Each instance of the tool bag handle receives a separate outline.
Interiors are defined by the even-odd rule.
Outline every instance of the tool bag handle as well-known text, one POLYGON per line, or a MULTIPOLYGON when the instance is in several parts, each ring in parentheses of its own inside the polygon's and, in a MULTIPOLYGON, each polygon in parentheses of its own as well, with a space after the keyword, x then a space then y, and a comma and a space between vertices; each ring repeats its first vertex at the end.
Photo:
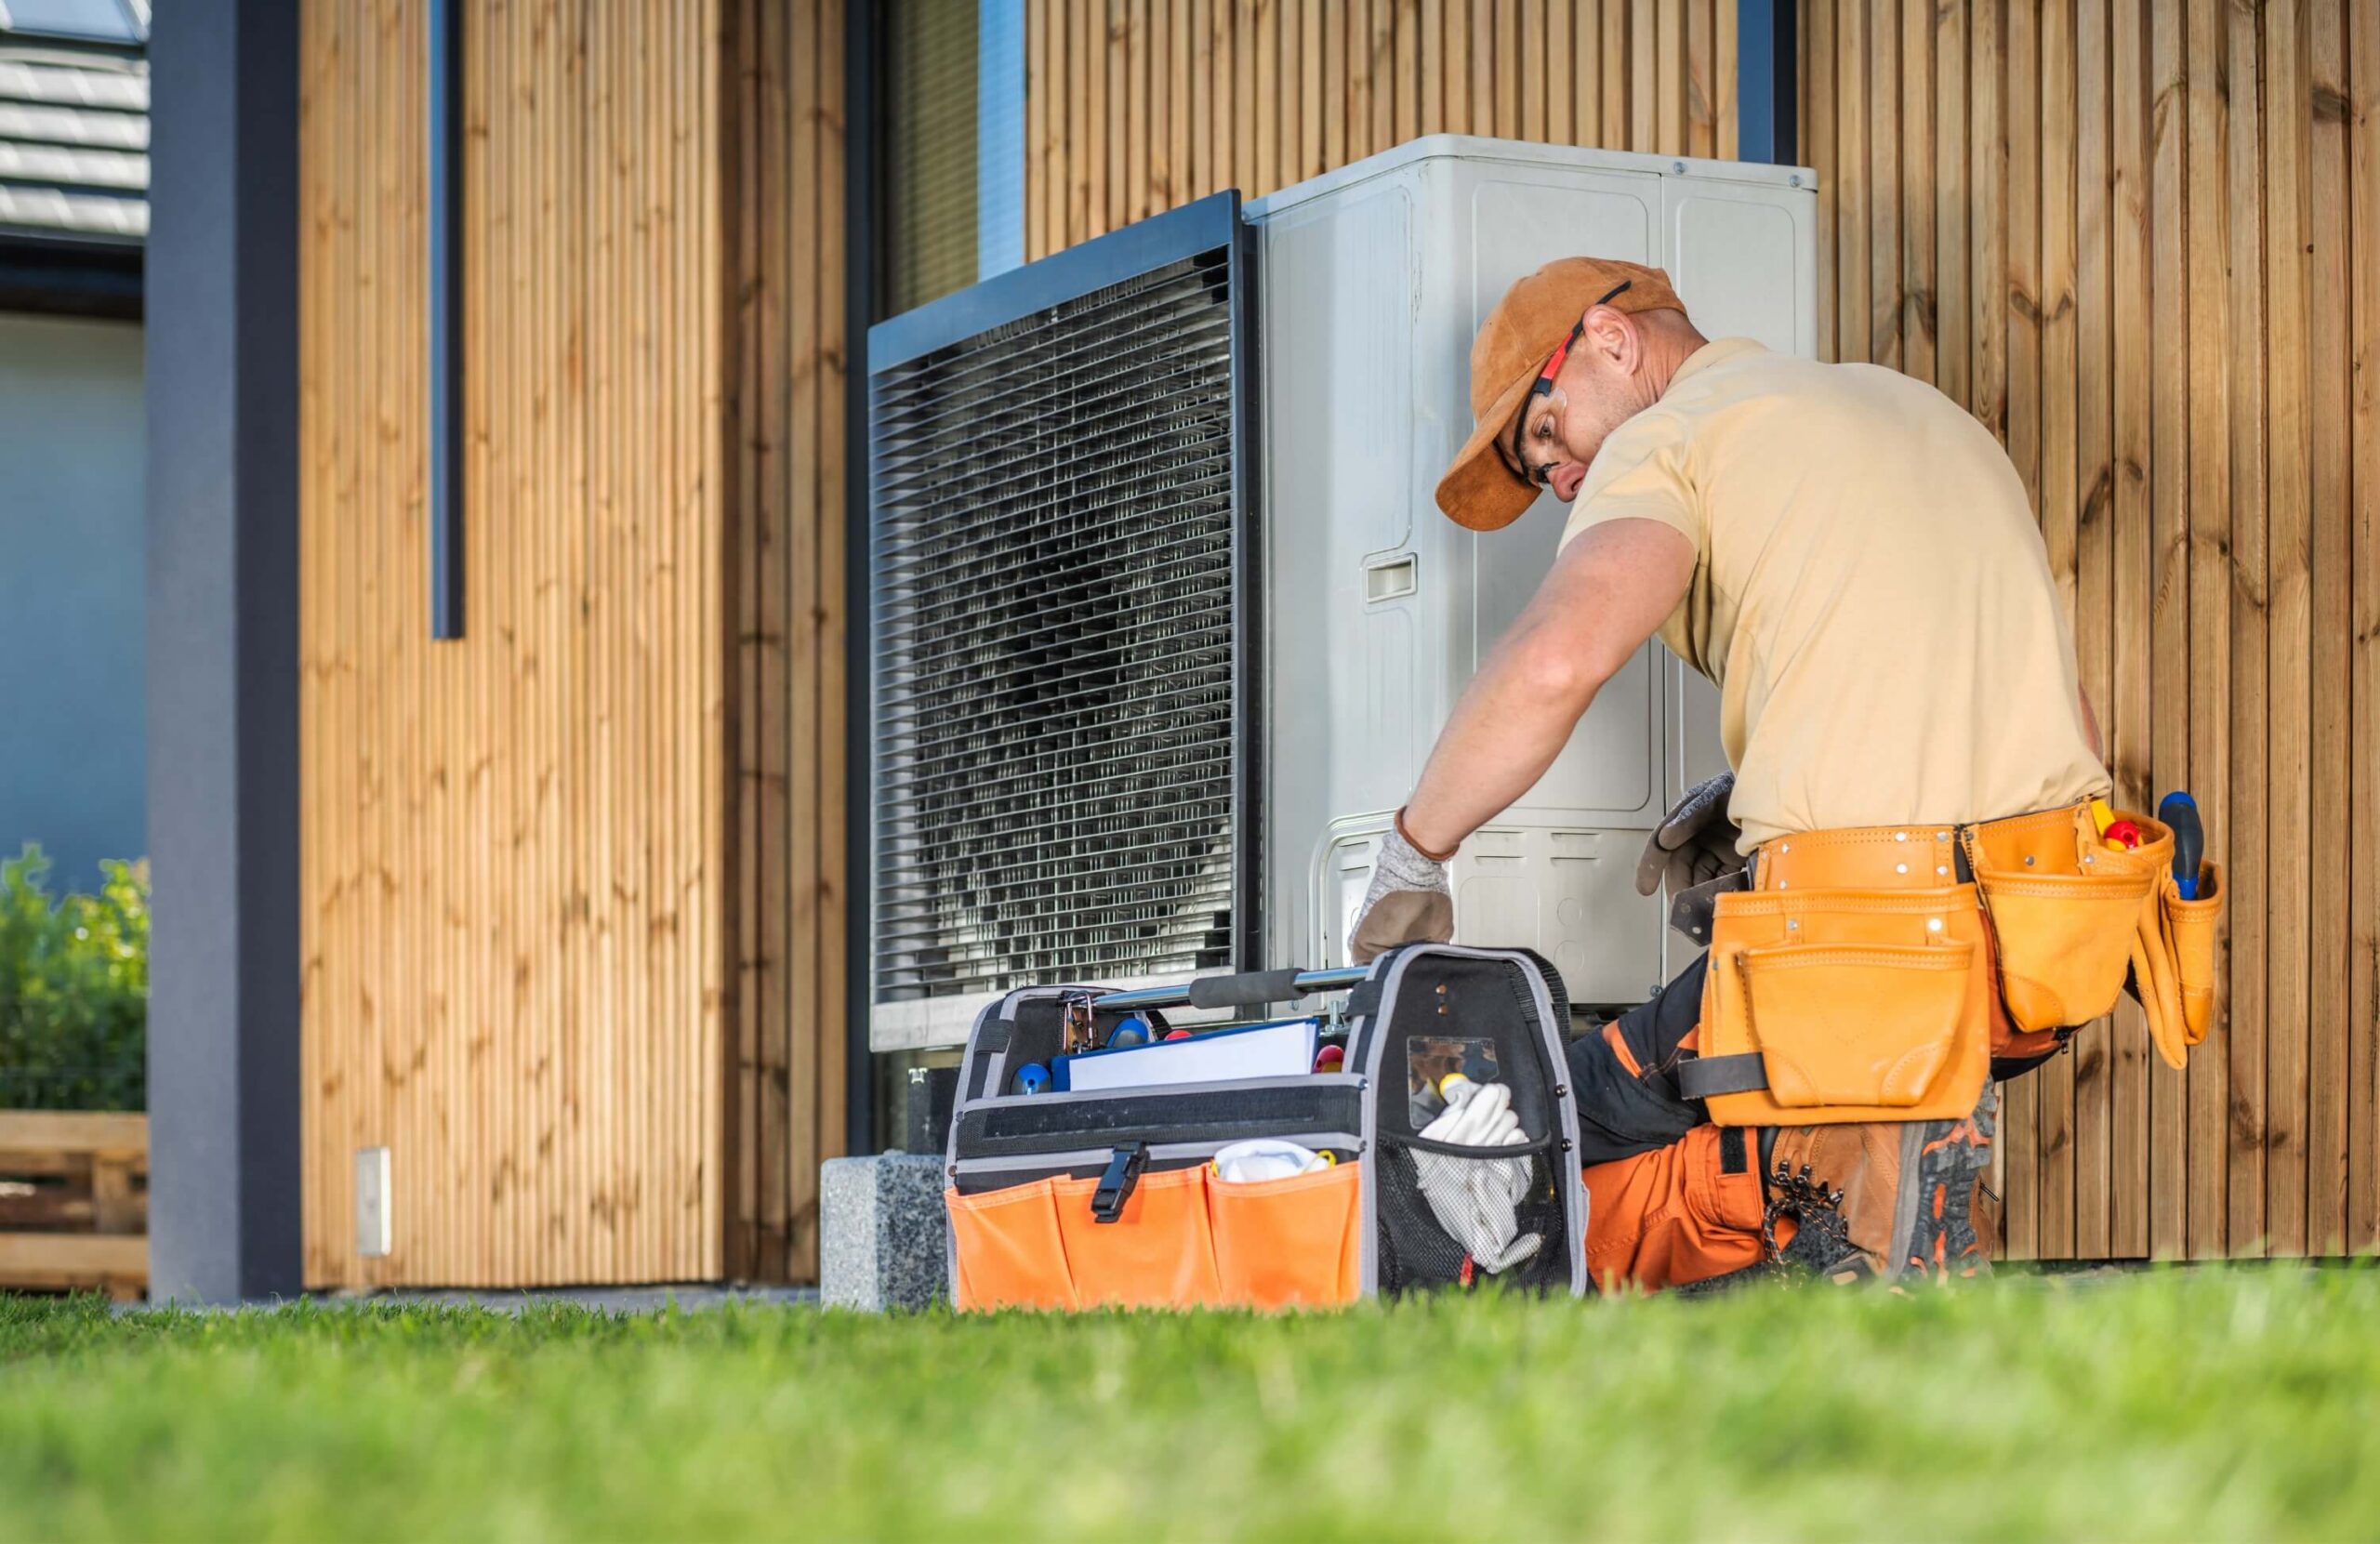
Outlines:
POLYGON ((1350 989, 1371 974, 1366 967, 1316 970, 1295 968, 1197 978, 1185 983, 1112 993, 1096 998, 1091 1006, 1102 1011, 1187 1006, 1202 1009, 1256 1008, 1325 992, 1350 989))

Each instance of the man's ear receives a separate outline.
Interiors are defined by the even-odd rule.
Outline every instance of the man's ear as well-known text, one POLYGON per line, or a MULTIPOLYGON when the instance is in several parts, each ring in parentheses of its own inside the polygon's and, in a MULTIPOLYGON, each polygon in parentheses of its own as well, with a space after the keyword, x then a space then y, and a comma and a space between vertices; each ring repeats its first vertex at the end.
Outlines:
POLYGON ((1586 331, 1583 339, 1622 375, 1633 374, 1643 355, 1641 332, 1631 317, 1612 307, 1598 305, 1588 310, 1581 318, 1586 331))

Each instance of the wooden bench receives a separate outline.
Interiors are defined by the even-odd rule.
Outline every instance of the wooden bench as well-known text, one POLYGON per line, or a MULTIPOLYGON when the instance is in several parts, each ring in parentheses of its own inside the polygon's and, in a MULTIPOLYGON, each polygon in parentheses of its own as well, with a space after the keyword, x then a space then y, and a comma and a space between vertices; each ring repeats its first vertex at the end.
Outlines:
POLYGON ((120 1301, 140 1297, 148 1279, 147 1197, 148 1127, 143 1114, 0 1111, 0 1289, 100 1289, 120 1301))

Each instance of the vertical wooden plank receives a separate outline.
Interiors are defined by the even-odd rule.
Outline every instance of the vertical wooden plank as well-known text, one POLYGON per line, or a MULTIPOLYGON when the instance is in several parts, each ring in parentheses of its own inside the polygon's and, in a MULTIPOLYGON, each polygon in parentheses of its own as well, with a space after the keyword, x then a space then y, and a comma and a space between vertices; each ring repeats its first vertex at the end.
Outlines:
MULTIPOLYGON (((2188 30, 2177 7, 2151 5, 2149 10, 2151 441, 2156 458, 2150 482, 2151 598, 2151 758, 2155 787, 2188 787, 2191 779, 2190 507, 2194 484, 2192 384, 2196 376, 2191 320, 2198 287, 2192 277, 2191 227, 2186 216, 2192 109, 2188 71, 2188 30)), ((2152 1258, 2180 1258, 2188 1252, 2188 1089, 2186 1076, 2153 1058, 2149 1062, 2149 1249, 2152 1258)))
MULTIPOLYGON (((1653 30, 1654 117, 1651 140, 1636 148, 1664 155, 1684 153, 1686 140, 1686 8, 1687 0, 1665 0, 1654 7, 1656 14, 1653 30)), ((1644 46, 1641 33, 1635 46, 1644 46)))
MULTIPOLYGON (((2151 288, 2148 131, 2146 7, 2138 0, 2113 0, 2110 12, 2108 94, 2111 191, 2109 210, 2111 304, 2111 524, 2112 697, 2110 759, 2119 801, 2141 809, 2154 800, 2150 647, 2156 624, 2151 603, 2159 589, 2149 505, 2151 427, 2149 292, 2151 288)), ((2139 1005, 2120 1000, 2110 1036, 2107 1258, 2138 1259, 2149 1254, 2149 1049, 2139 1005)))
POLYGON ((1545 15, 1544 69, 1551 77, 1547 93, 1547 117, 1544 135, 1549 142, 1560 144, 1576 143, 1575 88, 1580 73, 1578 53, 1573 35, 1574 7, 1571 0, 1552 0, 1545 15))
MULTIPOLYGON (((2080 648, 2083 682, 2090 682, 2104 661, 2104 640, 2082 614, 2079 587, 2076 265, 2076 124, 2074 0, 2041 0, 2038 21, 2041 68, 2039 335, 2039 507, 2051 569, 2080 648), (2081 644, 2086 637, 2101 653, 2094 659, 2081 644)), ((2056 1059, 2040 1072, 2041 1247, 2043 1258, 2073 1258, 2076 1194, 2075 1132, 2079 1049, 2056 1059)), ((2095 712, 2105 710, 2104 692, 2094 694, 2095 712)), ((2084 1036, 2102 1038, 2101 1026, 2085 1026, 2084 1036)))
POLYGON ((1112 176, 1112 148, 1120 138, 1122 102, 1111 100, 1112 70, 1109 39, 1111 0, 1074 0, 1080 8, 1077 36, 1081 45, 1080 70, 1083 75, 1084 112, 1069 152, 1080 161, 1086 187, 1086 227, 1081 238, 1086 240, 1112 230, 1123 223, 1124 186, 1112 176))
POLYGON ((1303 47, 1311 0, 1279 0, 1280 67, 1278 154, 1276 187, 1291 185, 1304 175, 1301 139, 1305 112, 1303 93, 1305 68, 1303 47))
POLYGON ((1872 341, 1870 280, 1872 222, 1868 139, 1869 84, 1865 0, 1835 8, 1834 97, 1837 128, 1834 166, 1836 221, 1835 260, 1838 360, 1868 363, 1872 341))
POLYGON ((1835 93, 1838 66, 1831 6, 1796 7, 1802 31, 1796 67, 1803 82, 1801 154, 1816 174, 1818 232, 1817 285, 1818 356, 1824 361, 1843 360, 1838 317, 1840 225, 1840 195, 1837 155, 1838 114, 1835 93))
POLYGON ((1871 216, 1869 265, 1871 292, 1866 358, 1895 370, 1902 367, 1903 267, 1900 234, 1903 195, 1899 159, 1900 56, 1897 0, 1870 0, 1867 40, 1869 182, 1871 216))
POLYGON ((1268 88, 1276 86, 1269 73, 1277 68, 1277 55, 1265 46, 1274 19, 1272 0, 1238 0, 1235 23, 1233 128, 1236 185, 1249 197, 1265 191, 1272 163, 1263 157, 1276 112, 1268 88), (1260 80, 1258 68, 1271 59, 1266 78, 1260 80))
POLYGON ((1396 74, 1395 45, 1397 9, 1406 0, 1373 0, 1370 9, 1369 57, 1371 125, 1368 138, 1373 153, 1392 147, 1395 142, 1396 74))
POLYGON ((1473 125, 1472 82, 1474 73, 1484 68, 1486 61, 1476 58, 1471 44, 1472 7, 1478 0, 1442 0, 1443 39, 1440 51, 1443 89, 1445 98, 1444 126, 1448 133, 1470 133, 1473 125))
POLYGON ((1154 155, 1162 155, 1162 140, 1152 137, 1151 68, 1153 49, 1148 0, 1130 0, 1124 9, 1121 61, 1124 77, 1124 132, 1121 138, 1127 176, 1127 216, 1130 220, 1143 219, 1161 206, 1153 203, 1154 155))
POLYGON ((2222 1109, 2208 1110, 2210 1140, 2228 1140, 2228 1235, 2206 1252, 2263 1253, 2268 1234, 2265 1190, 2267 1005, 2268 812, 2266 429, 2265 325, 2262 140, 2257 103, 2257 35, 2254 12, 2228 7, 2220 86, 2225 95, 2228 185, 2224 202, 2229 279, 2226 362, 2230 448, 2228 546, 2207 556, 2216 573, 2228 567, 2230 616, 2228 689, 2213 702, 2213 712, 2229 714, 2228 799, 2231 928, 2230 1070, 2228 1122, 2215 1123, 2222 1109))
POLYGON ((1424 21, 1418 0, 1397 0, 1394 20, 1392 65, 1395 82, 1391 144, 1402 144, 1421 134, 1421 95, 1422 72, 1421 50, 1424 21))
POLYGON ((1470 56, 1471 133, 1482 135, 1498 135, 1499 88, 1496 68, 1498 54, 1495 34, 1496 8, 1504 0, 1469 0, 1471 10, 1470 56))
MULTIPOLYGON (((2230 772, 2228 708, 2232 624, 2229 561, 2231 476, 2227 271, 2229 188, 2223 12, 2219 0, 2189 0, 2185 42, 2188 102, 2187 192, 2189 359, 2189 641, 2188 785, 2209 822, 2208 856, 2226 861, 2238 844, 2228 795, 2230 772)), ((2188 1071, 2187 1248, 2195 1258, 2222 1254, 2227 1232, 2229 1086, 2224 1054, 2194 1057, 2188 1071)), ((2234 864, 2229 917, 2242 914, 2234 864)), ((2218 970, 2218 1012, 2228 996, 2224 971, 2218 970)), ((2223 1045, 2238 1033, 2236 1003, 2223 1045)))
POLYGON ((2350 180, 2347 260, 2351 323, 2349 424, 2352 543, 2350 757, 2354 771, 2350 798, 2351 904, 2349 940, 2348 1241, 2361 1250, 2380 1241, 2380 866, 2359 858, 2380 836, 2380 19, 2368 5, 2347 6, 2348 175, 2350 180))
POLYGON ((1326 7, 1322 24, 1322 163, 1325 170, 1344 164, 1347 158, 1347 127, 1352 112, 1351 98, 1353 85, 1346 44, 1348 30, 1346 20, 1336 7, 1326 7))
POLYGON ((1211 46, 1210 51, 1214 186, 1217 190, 1242 185, 1238 173, 1236 84, 1237 72, 1235 6, 1246 0, 1211 0, 1211 46))
POLYGON ((1598 144, 1604 148, 1621 150, 1634 148, 1635 110, 1630 98, 1635 86, 1635 65, 1629 49, 1630 32, 1642 7, 1642 0, 1600 0, 1602 30, 1601 66, 1602 130, 1598 144))
MULTIPOLYGON (((1068 169, 1069 207, 1064 246, 1088 240, 1101 229, 1094 215, 1092 187, 1094 161, 1091 94, 1093 78, 1099 75, 1092 48, 1091 8, 1096 0, 1064 0, 1066 11, 1066 80, 1067 106, 1065 135, 1060 152, 1068 169)), ((799 73, 810 78, 814 100, 815 67, 799 73)), ((814 39, 816 24, 814 15, 808 22, 814 39)), ((813 130, 807 126, 796 131, 807 138, 813 130)), ((1228 5, 1230 0, 1212 0, 1215 5, 1228 5)))
POLYGON ((1177 191, 1178 165, 1173 159, 1172 89, 1177 61, 1173 53, 1172 0, 1136 0, 1135 20, 1139 20, 1141 5, 1146 5, 1146 59, 1134 67, 1144 71, 1147 84, 1148 212, 1163 212, 1183 201, 1177 191))
POLYGON ((2312 0, 2308 20, 2310 113, 2307 199, 2312 247, 2308 299, 2311 493, 2307 565, 2311 574, 2309 687, 2312 718, 2307 832, 2308 901, 2307 1204, 2306 1239, 2308 1250, 2334 1255, 2348 1248, 2350 876, 2352 843, 2336 840, 2336 833, 2352 833, 2351 791, 2354 776, 2350 741, 2353 555, 2348 429, 2352 373, 2347 151, 2350 98, 2344 0, 2312 0))
POLYGON ((1714 75, 1715 155, 1722 160, 1736 160, 1739 154, 1739 7, 1735 0, 1714 0, 1716 18, 1714 75))
POLYGON ((2004 19, 2001 0, 1974 0, 1970 34, 1968 164, 1971 191, 1968 269, 1971 312, 1971 412, 1989 430, 2004 437, 2006 375, 2006 178, 2004 19))
POLYGON ((1905 189, 1900 225, 1901 310, 1898 329, 1902 351, 1901 367, 1915 378, 1936 382, 1936 176, 1933 68, 1936 41, 1932 6, 1928 0, 1901 0, 1898 18, 1900 46, 1900 166, 1905 189))
POLYGON ((1167 114, 1169 152, 1168 159, 1171 173, 1167 191, 1168 206, 1187 203, 1201 191, 1194 162, 1196 131, 1192 112, 1195 57, 1193 0, 1166 0, 1169 24, 1167 114))
POLYGON ((1189 88, 1189 126, 1192 172, 1188 197, 1204 197, 1219 187, 1213 115, 1213 89, 1215 33, 1212 8, 1218 0, 1189 0, 1192 57, 1189 88))
POLYGON ((1278 0, 1249 0, 1243 14, 1255 36, 1242 46, 1253 51, 1253 97, 1248 107, 1254 150, 1243 191, 1251 197, 1279 185, 1281 122, 1280 20, 1278 0))
POLYGON ((2308 971, 2311 703, 2311 579, 2309 569, 2311 450, 2308 391, 2309 221, 2305 205, 2312 119, 2300 0, 2262 7, 2265 286, 2264 357, 2268 372, 2267 564, 2268 680, 2265 693, 2268 852, 2265 1234, 2271 1253, 2301 1256, 2307 1247, 2308 971))
POLYGON ((1968 222, 1973 193, 1967 145, 1967 7, 1963 5, 1935 7, 1933 27, 1935 124, 1933 147, 1935 301, 1930 310, 1937 337, 1935 378, 1939 389, 1962 406, 1972 408, 1968 222))
POLYGON ((1546 50, 1549 27, 1546 0, 1520 0, 1518 17, 1520 95, 1519 137, 1540 143, 1548 139, 1548 86, 1553 66, 1546 50))
MULTIPOLYGON (((2114 670, 2115 632, 2123 626, 2113 611, 2113 297, 2110 287, 2112 182, 2109 139, 2109 22, 2108 0, 2082 0, 2064 8, 2073 102, 2071 188, 2073 377, 2077 574, 2075 617, 2081 683, 2100 723, 2104 749, 2111 767, 2121 763, 2117 737, 2122 709, 2114 670)), ((2072 1249, 2078 1259, 2109 1258, 2111 1094, 2116 1027, 2112 1016, 2086 1028, 2073 1056, 2072 1249)))
MULTIPOLYGON (((2002 126, 2004 163, 2005 261, 1997 282, 2006 295, 2003 310, 2005 405, 1997 425, 2038 519, 2042 505, 2040 323, 2041 205, 2040 200, 2042 84, 2040 74, 2038 5, 2035 0, 2008 0, 2002 12, 2006 113, 2002 126)), ((2012 1085, 2008 1106, 2008 1241, 2011 1256, 2038 1259, 2053 1243, 2042 1233, 2043 1106, 2049 1079, 2039 1072, 2012 1085)))
POLYGON ((1655 0, 1629 0, 1628 41, 1622 56, 1629 77, 1627 101, 1629 134, 1624 149, 1656 154, 1660 149, 1661 103, 1659 68, 1660 11, 1665 8, 1655 0))
POLYGON ((1682 148, 1685 154, 1707 159, 1716 152, 1715 65, 1716 20, 1712 0, 1685 0, 1686 59, 1684 139, 1682 148))
MULTIPOLYGON (((1374 86, 1371 69, 1370 25, 1370 0, 1347 0, 1344 17, 1344 53, 1348 83, 1345 95, 1346 120, 1344 163, 1359 160, 1380 148, 1372 139, 1372 98, 1374 86)), ((1391 4, 1393 0, 1378 0, 1382 4, 1391 4)))
POLYGON ((1571 0, 1572 93, 1571 143, 1602 146, 1602 80, 1604 76, 1602 19, 1599 0, 1571 0))
POLYGON ((1508 139, 1522 136, 1522 99, 1518 0, 1489 0, 1493 17, 1493 94, 1485 104, 1491 109, 1495 135, 1508 139))

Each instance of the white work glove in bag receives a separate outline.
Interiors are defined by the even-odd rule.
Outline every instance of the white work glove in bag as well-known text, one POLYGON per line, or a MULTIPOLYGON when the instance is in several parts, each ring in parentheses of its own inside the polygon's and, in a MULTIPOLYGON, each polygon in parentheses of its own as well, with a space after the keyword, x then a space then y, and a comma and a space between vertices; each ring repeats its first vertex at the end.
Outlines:
MULTIPOLYGON (((1413 1155, 1420 1189, 1440 1224, 1482 1269, 1496 1274, 1533 1256, 1543 1244, 1540 1234, 1519 1234, 1517 1206, 1529 1190, 1533 1165, 1529 1158, 1494 1159, 1466 1158, 1416 1150, 1413 1155)), ((1511 1089, 1501 1082, 1480 1084, 1460 1076, 1448 1078, 1444 1088, 1448 1106, 1419 1134, 1425 1139, 1463 1146, 1490 1147, 1519 1145, 1527 1140, 1511 1108, 1511 1089)))

